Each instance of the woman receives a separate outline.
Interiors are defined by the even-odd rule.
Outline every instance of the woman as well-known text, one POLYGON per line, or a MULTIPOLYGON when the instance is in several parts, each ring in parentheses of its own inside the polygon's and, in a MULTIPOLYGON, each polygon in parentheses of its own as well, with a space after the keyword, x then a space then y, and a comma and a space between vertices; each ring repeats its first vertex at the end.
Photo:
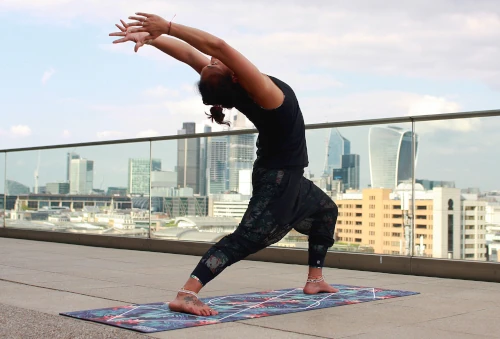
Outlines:
POLYGON ((338 211, 334 202, 321 190, 303 176, 304 168, 308 166, 308 160, 304 121, 297 99, 292 89, 284 82, 274 77, 263 74, 247 59, 224 41, 204 31, 167 21, 155 14, 137 13, 128 18, 135 21, 127 25, 122 21, 123 26, 117 25, 120 31, 109 35, 123 37, 113 43, 136 42, 135 51, 147 43, 194 68, 200 75, 198 86, 204 104, 212 105, 210 118, 221 124, 225 124, 223 108, 236 108, 248 117, 259 131, 257 143, 257 155, 252 176, 253 193, 247 211, 235 232, 223 238, 204 255, 190 277, 169 306, 171 310, 205 316, 216 315, 216 311, 201 302, 196 294, 227 267, 264 248, 277 242, 293 229, 309 236, 309 271, 304 293, 313 294, 322 292, 333 293, 338 291, 323 280, 322 269, 327 251, 334 243, 333 237, 338 211), (210 60, 201 53, 211 56, 210 60), (179 39, 171 39, 168 35, 179 39))

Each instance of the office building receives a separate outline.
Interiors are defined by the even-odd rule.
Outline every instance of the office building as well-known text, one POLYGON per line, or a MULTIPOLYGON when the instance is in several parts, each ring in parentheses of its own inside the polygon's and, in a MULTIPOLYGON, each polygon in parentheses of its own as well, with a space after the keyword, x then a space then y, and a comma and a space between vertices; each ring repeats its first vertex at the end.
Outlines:
MULTIPOLYGON (((369 136, 369 157, 371 184, 371 188, 386 188, 393 189, 397 187, 400 183, 411 182, 412 178, 412 132, 411 130, 393 126, 384 127, 380 126, 370 127, 369 136)), ((416 134, 416 140, 415 163, 418 147, 418 138, 416 134)))
MULTIPOLYGON (((177 165, 176 169, 177 173, 177 182, 180 187, 191 187, 196 195, 200 193, 200 163, 201 159, 200 154, 200 138, 186 138, 177 140, 177 165)), ((182 129, 178 131, 178 135, 195 134, 196 132, 196 124, 191 122, 185 122, 182 129)))
POLYGON ((342 156, 350 154, 350 141, 342 136, 337 128, 331 128, 328 135, 326 145, 326 150, 324 166, 323 172, 323 176, 331 176, 334 169, 340 169, 342 166, 342 156))
POLYGON ((46 193, 49 194, 69 194, 70 190, 70 183, 68 182, 64 182, 62 183, 47 183, 46 186, 46 193))
POLYGON ((218 136, 216 137, 209 137, 207 141, 207 194, 209 195, 225 193, 229 187, 228 155, 229 141, 229 136, 218 136))
POLYGON ((81 159, 71 159, 70 166, 70 194, 90 194, 93 192, 94 166, 94 161, 80 158, 81 159))
POLYGON ((73 152, 69 152, 71 153, 67 153, 66 172, 66 180, 69 184, 70 181, 71 171, 71 160, 76 159, 80 159, 80 156, 77 154, 73 152))
POLYGON ((128 190, 129 194, 134 195, 143 195, 148 196, 150 193, 150 176, 152 171, 161 171, 161 159, 137 158, 134 159, 129 159, 128 170, 128 190))
POLYGON ((337 180, 341 181, 345 190, 358 190, 360 187, 360 156, 356 154, 349 154, 345 155, 342 155, 341 168, 333 170, 333 180, 337 180))
POLYGON ((6 180, 6 195, 16 195, 29 194, 31 189, 27 186, 20 183, 16 181, 10 180, 6 180))

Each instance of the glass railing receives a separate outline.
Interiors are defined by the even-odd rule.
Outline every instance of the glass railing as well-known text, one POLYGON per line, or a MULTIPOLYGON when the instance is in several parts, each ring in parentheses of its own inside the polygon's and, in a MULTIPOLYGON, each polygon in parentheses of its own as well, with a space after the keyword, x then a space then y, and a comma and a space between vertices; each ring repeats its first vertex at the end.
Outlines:
MULTIPOLYGON (((333 199, 339 208, 333 251, 484 261, 498 261, 497 251, 500 247, 500 195, 496 169, 498 164, 496 123, 500 121, 500 110, 437 116, 387 119, 314 125, 307 126, 309 165, 304 175, 333 199)), ((236 229, 248 205, 252 192, 251 178, 257 135, 254 130, 237 130, 228 132, 193 134, 110 142, 5 150, 0 152, 0 174, 5 180, 0 187, 5 194, 5 201, 1 207, 4 227, 111 236, 149 238, 191 242, 215 242, 236 229)), ((308 250, 308 236, 292 229, 284 238, 272 246, 308 250)))

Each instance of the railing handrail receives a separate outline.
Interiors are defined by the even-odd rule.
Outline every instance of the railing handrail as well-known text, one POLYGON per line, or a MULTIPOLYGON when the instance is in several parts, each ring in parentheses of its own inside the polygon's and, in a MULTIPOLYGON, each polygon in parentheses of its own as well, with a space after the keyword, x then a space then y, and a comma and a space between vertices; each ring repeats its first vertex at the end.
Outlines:
MULTIPOLYGON (((351 127, 373 125, 417 122, 458 119, 476 118, 500 116, 500 109, 495 110, 471 111, 452 113, 435 114, 431 115, 407 116, 384 118, 369 119, 311 124, 306 124, 306 130, 320 129, 342 127, 351 127)), ((117 144, 135 143, 185 139, 248 134, 257 133, 257 129, 240 129, 236 130, 204 133, 186 134, 152 137, 134 138, 87 142, 64 144, 3 149, 0 153, 29 151, 53 149, 81 147, 97 146, 117 144)))

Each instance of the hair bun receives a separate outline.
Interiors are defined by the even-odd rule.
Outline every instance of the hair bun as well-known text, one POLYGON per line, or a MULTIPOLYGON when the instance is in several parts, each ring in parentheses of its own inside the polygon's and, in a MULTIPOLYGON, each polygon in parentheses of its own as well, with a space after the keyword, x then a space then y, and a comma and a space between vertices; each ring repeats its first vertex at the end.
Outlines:
POLYGON ((208 117, 208 119, 212 119, 211 120, 216 122, 219 124, 224 124, 230 126, 230 124, 228 121, 224 121, 225 114, 223 112, 223 107, 218 105, 217 105, 210 107, 210 114, 205 113, 208 117))

